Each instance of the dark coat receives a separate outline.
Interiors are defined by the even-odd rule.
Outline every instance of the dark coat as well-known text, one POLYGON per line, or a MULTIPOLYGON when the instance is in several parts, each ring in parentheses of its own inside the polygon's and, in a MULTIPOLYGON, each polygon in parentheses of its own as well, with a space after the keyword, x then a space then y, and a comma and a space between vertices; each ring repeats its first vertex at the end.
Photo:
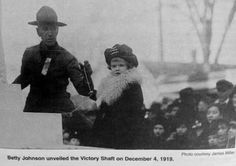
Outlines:
POLYGON ((152 135, 152 136, 148 138, 150 139, 145 141, 147 141, 146 145, 148 145, 144 148, 151 149, 166 149, 166 142, 165 137, 156 137, 152 135))
MULTIPOLYGON (((98 110, 96 119, 93 127, 95 142, 94 146, 121 149, 132 149, 138 147, 135 144, 140 131, 141 131, 141 125, 144 118, 144 111, 142 110, 143 102, 143 96, 140 84, 136 80, 132 78, 120 78, 123 79, 128 79, 125 81, 121 81, 119 86, 113 84, 119 84, 119 82, 113 81, 109 81, 109 78, 105 82, 104 86, 111 90, 104 89, 104 91, 98 90, 98 95, 101 92, 103 97, 101 101, 100 109, 98 110)), ((98 96, 98 99, 99 100, 102 98, 98 96)))
POLYGON ((198 144, 198 148, 201 149, 207 149, 209 148, 208 137, 208 136, 217 134, 218 126, 218 120, 213 120, 210 124, 209 122, 204 125, 203 127, 203 131, 200 137, 196 139, 200 140, 199 141, 198 144))
POLYGON ((236 115, 235 113, 232 98, 231 100, 230 98, 228 103, 219 104, 219 107, 221 111, 223 118, 229 121, 232 120, 236 119, 236 115))
POLYGON ((196 118, 197 111, 196 110, 196 106, 194 98, 190 98, 188 99, 182 100, 179 106, 180 108, 180 110, 177 114, 178 119, 179 119, 185 122, 188 127, 193 126, 191 125, 195 122, 196 118))
POLYGON ((188 149, 190 148, 190 144, 189 135, 187 134, 183 135, 175 135, 173 139, 171 140, 166 141, 166 148, 169 149, 188 149))
POLYGON ((55 113, 68 112, 74 109, 74 106, 70 99, 70 94, 66 90, 68 83, 69 85, 69 78, 78 92, 83 95, 88 95, 89 90, 84 78, 81 68, 76 58, 72 55, 66 50, 57 44, 54 46, 49 48, 41 43, 40 44, 26 49, 23 56, 22 60, 21 73, 19 77, 12 83, 21 84, 22 89, 30 85, 30 91, 27 98, 24 110, 24 112, 50 112, 55 113), (46 75, 41 74, 46 58, 51 58, 50 66, 46 75))

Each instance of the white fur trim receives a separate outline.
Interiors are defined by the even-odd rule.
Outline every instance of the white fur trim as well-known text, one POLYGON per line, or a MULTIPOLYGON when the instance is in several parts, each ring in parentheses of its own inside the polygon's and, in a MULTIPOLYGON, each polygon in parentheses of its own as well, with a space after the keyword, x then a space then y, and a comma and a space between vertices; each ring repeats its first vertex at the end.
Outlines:
POLYGON ((117 76, 112 75, 111 73, 106 77, 103 79, 102 80, 97 92, 97 101, 96 101, 98 108, 100 105, 103 101, 110 105, 116 101, 121 95, 122 93, 129 83, 136 83, 134 82, 141 84, 142 80, 141 76, 138 72, 136 68, 132 68, 134 69, 127 70, 126 72, 121 74, 117 76))

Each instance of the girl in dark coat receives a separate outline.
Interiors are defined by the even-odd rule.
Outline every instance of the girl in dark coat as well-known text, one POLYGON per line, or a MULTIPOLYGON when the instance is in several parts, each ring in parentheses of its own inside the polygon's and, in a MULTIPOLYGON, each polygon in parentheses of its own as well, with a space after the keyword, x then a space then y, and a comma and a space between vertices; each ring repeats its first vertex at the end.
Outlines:
POLYGON ((132 53, 132 49, 125 45, 120 45, 118 44, 111 48, 105 50, 105 55, 106 61, 111 72, 109 75, 102 80, 97 92, 97 102, 98 110, 96 119, 94 125, 93 129, 95 141, 95 146, 111 148, 122 149, 132 149, 137 147, 136 141, 144 117, 144 111, 142 110, 143 102, 143 96, 141 86, 141 77, 135 68, 138 66, 138 62, 136 56, 132 53))
POLYGON ((146 149, 165 149, 166 147, 166 135, 167 137, 165 126, 163 122, 159 121, 155 122, 152 122, 152 124, 147 134, 142 136, 146 139, 143 141, 145 146, 143 147, 146 149))
POLYGON ((206 117, 207 119, 207 123, 203 125, 203 130, 200 136, 196 137, 196 139, 199 143, 199 149, 208 149, 209 147, 209 136, 211 136, 210 139, 212 139, 212 136, 216 137, 213 135, 217 134, 218 126, 218 121, 223 118, 222 114, 222 110, 221 112, 219 104, 213 104, 211 105, 210 105, 207 111, 206 117))
POLYGON ((166 148, 171 149, 189 149, 191 147, 190 136, 190 132, 188 127, 187 122, 180 120, 177 125, 176 127, 176 131, 171 133, 169 137, 166 140, 166 148))

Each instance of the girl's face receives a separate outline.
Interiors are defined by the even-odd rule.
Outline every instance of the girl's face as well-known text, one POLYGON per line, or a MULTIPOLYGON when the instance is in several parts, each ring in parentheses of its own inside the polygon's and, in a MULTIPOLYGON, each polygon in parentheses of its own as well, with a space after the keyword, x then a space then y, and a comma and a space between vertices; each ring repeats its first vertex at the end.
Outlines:
POLYGON ((80 146, 78 145, 80 145, 80 141, 76 138, 71 138, 70 143, 72 145, 80 146))
POLYGON ((153 129, 153 132, 156 137, 158 137, 164 134, 164 127, 160 124, 156 124, 153 129))
POLYGON ((232 98, 233 105, 236 109, 236 93, 235 93, 232 98))
POLYGON ((223 135, 227 134, 228 129, 229 129, 227 124, 219 124, 218 127, 218 132, 217 130, 218 135, 223 135))
POLYGON ((199 112, 203 112, 207 111, 208 104, 203 101, 199 101, 198 106, 198 110, 199 112))
POLYGON ((177 112, 178 114, 179 108, 180 107, 173 107, 170 113, 170 115, 174 117, 175 115, 176 117, 177 112))
POLYGON ((228 131, 228 135, 230 139, 233 138, 235 138, 236 136, 236 125, 231 125, 228 131))
POLYGON ((110 67, 111 69, 112 75, 117 76, 123 73, 128 70, 128 67, 127 63, 124 59, 116 57, 117 58, 113 58, 111 61, 110 67))
POLYGON ((207 119, 210 124, 213 120, 216 120, 220 118, 221 117, 219 108, 215 106, 213 106, 209 108, 207 112, 207 119))
POLYGON ((216 135, 209 135, 208 138, 208 142, 210 147, 217 145, 218 142, 217 137, 216 135))
POLYGON ((70 135, 68 132, 64 132, 66 133, 63 133, 63 139, 69 139, 70 135))
POLYGON ((180 126, 176 128, 176 131, 178 135, 184 135, 187 131, 188 130, 186 126, 187 125, 182 124, 184 125, 180 125, 180 126))

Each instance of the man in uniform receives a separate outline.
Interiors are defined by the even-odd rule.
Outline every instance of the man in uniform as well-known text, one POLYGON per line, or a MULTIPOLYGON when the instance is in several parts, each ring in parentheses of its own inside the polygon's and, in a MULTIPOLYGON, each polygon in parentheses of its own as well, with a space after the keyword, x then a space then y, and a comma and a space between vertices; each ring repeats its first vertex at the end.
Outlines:
POLYGON ((87 68, 87 73, 89 77, 92 73, 92 70, 89 64, 84 66, 79 64, 76 58, 72 55, 65 49, 58 45, 57 40, 58 31, 58 27, 67 26, 63 23, 58 21, 56 12, 51 8, 47 6, 43 6, 38 10, 36 17, 36 21, 29 22, 29 24, 37 26, 36 30, 38 35, 41 39, 40 44, 31 47, 26 49, 23 56, 22 60, 21 73, 16 79, 13 83, 21 84, 22 90, 30 84, 30 91, 27 98, 24 110, 24 112, 38 112, 61 113, 69 112, 73 110, 74 106, 70 98, 70 94, 66 90, 70 79, 78 93, 85 96, 89 96, 92 88, 87 81, 83 72, 83 67, 87 68))

